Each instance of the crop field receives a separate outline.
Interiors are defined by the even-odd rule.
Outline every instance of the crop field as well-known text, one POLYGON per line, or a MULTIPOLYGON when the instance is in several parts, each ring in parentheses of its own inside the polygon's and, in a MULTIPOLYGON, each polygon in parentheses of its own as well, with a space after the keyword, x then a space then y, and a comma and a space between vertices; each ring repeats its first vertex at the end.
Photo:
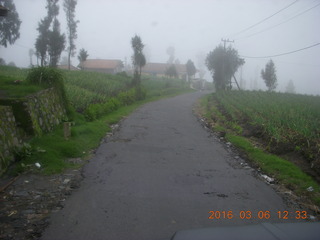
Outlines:
MULTIPOLYGON (((64 74, 66 94, 71 104, 77 111, 82 112, 91 104, 102 103, 107 102, 110 98, 114 97, 120 93, 129 90, 131 81, 131 77, 123 74, 118 74, 114 75, 96 72, 78 71, 73 71, 61 70, 64 74)), ((178 91, 187 87, 181 80, 173 79, 150 77, 142 77, 142 85, 147 91, 147 97, 167 95, 178 91)), ((4 66, 0 66, 0 75, 7 79, 9 77, 11 81, 18 80, 23 81, 26 77, 28 73, 28 69, 22 69, 14 67, 4 66)), ((33 88, 28 91, 32 92, 33 88)))
POLYGON ((296 153, 301 155, 305 160, 305 164, 320 173, 320 96, 315 96, 257 91, 230 91, 232 92, 218 93, 213 94, 210 101, 215 102, 222 116, 229 125, 241 135, 245 135, 252 136, 264 141, 265 149, 273 153, 280 154, 296 153))
POLYGON ((251 124, 261 126, 267 134, 279 142, 284 142, 296 140, 307 139, 315 141, 319 144, 320 136, 320 96, 314 96, 268 92, 250 91, 234 91, 229 93, 214 94, 215 97, 223 107, 231 116, 234 121, 240 122, 244 120, 249 120, 251 124))
POLYGON ((83 111, 88 105, 96 103, 101 103, 105 102, 110 98, 115 96, 120 92, 128 89, 128 85, 131 81, 130 77, 119 75, 113 75, 101 73, 94 72, 76 71, 63 71, 65 75, 65 85, 67 96, 70 102, 74 107, 77 111, 83 111))

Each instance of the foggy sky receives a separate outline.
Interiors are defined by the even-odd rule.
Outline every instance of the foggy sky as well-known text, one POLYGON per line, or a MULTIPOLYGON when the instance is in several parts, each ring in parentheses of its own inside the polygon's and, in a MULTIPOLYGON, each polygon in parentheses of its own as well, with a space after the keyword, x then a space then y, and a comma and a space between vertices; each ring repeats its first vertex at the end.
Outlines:
MULTIPOLYGON (((186 63, 189 58, 200 68, 206 55, 221 43, 221 38, 227 38, 236 41, 231 45, 237 49, 241 56, 266 56, 279 54, 303 48, 320 42, 319 24, 320 20, 320 6, 313 9, 277 27, 251 37, 248 36, 280 23, 318 4, 320 0, 301 0, 287 9, 249 30, 239 34, 235 34, 270 16, 295 0, 78 0, 76 11, 76 19, 81 20, 78 25, 77 52, 82 48, 88 50, 89 58, 116 59, 131 62, 132 51, 130 41, 135 34, 139 35, 145 45, 145 52, 149 62, 166 62, 169 57, 166 51, 169 46, 175 47, 175 57, 182 63, 186 63)), ((320 44, 319 46, 307 50, 284 56, 272 58, 276 66, 279 86, 276 90, 284 91, 288 81, 292 79, 298 93, 320 94, 320 44)), ((34 47, 35 40, 38 34, 36 29, 40 20, 46 15, 45 0, 14 0, 18 12, 22 22, 20 30, 21 36, 14 45, 0 48, 0 57, 5 59, 6 63, 13 61, 18 67, 28 67, 30 63, 29 56, 29 49, 34 47)), ((246 89, 255 86, 261 89, 267 89, 259 74, 270 58, 258 59, 246 58, 242 71, 242 76, 246 83, 246 89)), ((62 0, 60 0, 60 14, 61 30, 66 33, 65 14, 62 7, 62 0)), ((78 66, 78 61, 75 55, 72 61, 73 65, 78 66)), ((211 74, 207 71, 205 78, 212 81, 211 74)), ((240 70, 236 76, 240 81, 240 70)), ((61 56, 67 56, 66 51, 61 56)), ((34 57, 33 64, 37 63, 34 57)))

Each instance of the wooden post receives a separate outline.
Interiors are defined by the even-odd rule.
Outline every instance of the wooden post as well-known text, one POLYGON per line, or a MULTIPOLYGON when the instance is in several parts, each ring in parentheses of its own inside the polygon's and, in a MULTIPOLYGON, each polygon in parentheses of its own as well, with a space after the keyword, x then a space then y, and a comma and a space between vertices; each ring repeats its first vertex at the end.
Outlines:
POLYGON ((71 123, 69 122, 64 122, 64 136, 65 140, 68 140, 70 138, 71 134, 71 123))

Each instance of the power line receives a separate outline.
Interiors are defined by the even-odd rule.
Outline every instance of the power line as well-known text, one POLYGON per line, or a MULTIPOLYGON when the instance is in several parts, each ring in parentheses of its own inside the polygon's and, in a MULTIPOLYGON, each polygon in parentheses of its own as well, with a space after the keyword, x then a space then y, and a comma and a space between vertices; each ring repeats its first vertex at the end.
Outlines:
POLYGON ((239 40, 251 37, 259 34, 274 28, 287 22, 303 14, 304 14, 309 11, 319 6, 320 4, 320 3, 319 3, 314 6, 302 12, 301 12, 298 14, 280 23, 272 26, 263 30, 247 36, 242 38, 235 39, 235 40, 239 40))
POLYGON ((239 35, 239 34, 244 32, 258 25, 274 16, 279 13, 283 11, 293 5, 299 1, 300 0, 297 0, 295 1, 283 8, 278 11, 270 16, 266 18, 265 18, 257 23, 250 26, 232 35, 233 36, 239 35))
POLYGON ((255 57, 249 56, 241 56, 240 54, 240 57, 247 58, 268 58, 281 56, 290 54, 304 50, 314 47, 318 45, 320 45, 320 43, 316 43, 316 44, 306 47, 296 50, 284 53, 274 55, 268 56, 255 57))

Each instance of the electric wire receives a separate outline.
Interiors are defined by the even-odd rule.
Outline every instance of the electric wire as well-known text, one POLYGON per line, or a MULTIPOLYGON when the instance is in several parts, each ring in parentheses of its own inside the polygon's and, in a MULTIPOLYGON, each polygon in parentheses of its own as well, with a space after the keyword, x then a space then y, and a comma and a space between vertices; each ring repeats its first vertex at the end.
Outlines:
POLYGON ((281 12, 293 5, 297 3, 300 0, 297 0, 293 2, 285 7, 281 9, 275 13, 266 18, 264 18, 264 19, 260 21, 255 24, 252 25, 236 33, 231 35, 231 36, 235 36, 240 34, 254 27, 271 18, 281 12))
POLYGON ((253 36, 257 35, 264 32, 274 28, 287 22, 290 21, 295 18, 302 15, 315 8, 319 6, 320 6, 320 3, 319 3, 314 6, 302 12, 301 12, 298 14, 282 22, 265 29, 260 31, 247 36, 242 38, 234 39, 236 40, 240 40, 252 37, 253 36))
POLYGON ((240 55, 240 57, 245 58, 266 58, 277 57, 287 55, 301 51, 320 45, 320 41, 319 43, 317 43, 313 45, 306 47, 296 50, 284 53, 274 55, 266 56, 261 56, 257 57, 247 56, 240 55))

